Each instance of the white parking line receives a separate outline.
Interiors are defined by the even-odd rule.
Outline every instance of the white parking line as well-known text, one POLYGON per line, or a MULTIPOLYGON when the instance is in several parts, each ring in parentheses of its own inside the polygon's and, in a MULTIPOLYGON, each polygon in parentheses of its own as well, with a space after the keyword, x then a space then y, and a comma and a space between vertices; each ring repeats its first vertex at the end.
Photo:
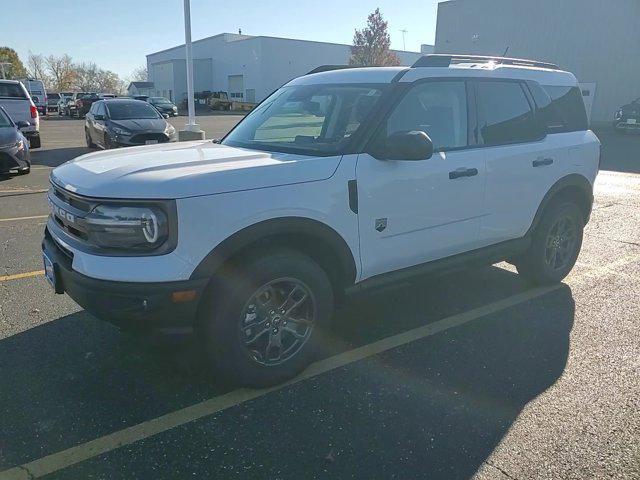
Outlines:
POLYGON ((44 219, 48 218, 48 215, 40 215, 36 216, 15 217, 9 218, 0 218, 0 222, 24 221, 27 220, 44 219))
POLYGON ((560 286, 544 288, 538 288, 455 315, 446 318, 431 324, 389 337, 365 346, 334 356, 311 365, 303 374, 285 384, 262 390, 239 389, 231 392, 127 428, 13 468, 0 473, 0 480, 27 480, 41 477, 122 447, 252 400, 292 385, 389 350, 473 321, 539 297, 560 288, 560 286))

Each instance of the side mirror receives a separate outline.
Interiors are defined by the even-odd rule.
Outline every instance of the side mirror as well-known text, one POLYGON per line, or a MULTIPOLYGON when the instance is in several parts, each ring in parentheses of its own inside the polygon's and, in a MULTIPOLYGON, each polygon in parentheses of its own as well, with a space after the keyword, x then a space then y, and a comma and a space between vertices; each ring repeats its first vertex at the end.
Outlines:
POLYGON ((19 130, 20 129, 27 128, 31 126, 31 125, 29 122, 25 121, 19 121, 15 123, 19 130))
POLYGON ((164 117, 162 118, 168 119, 169 117, 169 115, 165 113, 161 115, 164 117))
POLYGON ((94 116, 94 120, 99 121, 103 121, 105 118, 105 116, 101 114, 95 114, 94 116))
POLYGON ((383 160, 418 161, 430 159, 433 155, 434 151, 433 143, 429 136, 423 131, 411 131, 409 132, 398 132, 391 135, 376 148, 373 156, 383 160))

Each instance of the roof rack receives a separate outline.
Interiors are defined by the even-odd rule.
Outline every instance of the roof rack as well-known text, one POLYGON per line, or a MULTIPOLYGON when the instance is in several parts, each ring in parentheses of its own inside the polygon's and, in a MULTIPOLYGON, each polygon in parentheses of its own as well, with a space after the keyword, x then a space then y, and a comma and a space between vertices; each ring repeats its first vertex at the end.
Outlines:
POLYGON ((535 67, 556 70, 560 69, 558 65, 551 63, 532 60, 502 57, 471 55, 430 54, 422 57, 413 64, 411 68, 426 67, 448 67, 453 64, 462 63, 488 63, 492 62, 497 64, 506 65, 518 66, 535 67))
POLYGON ((312 70, 305 74, 308 75, 324 72, 339 70, 354 68, 359 68, 355 66, 345 65, 321 65, 312 70))

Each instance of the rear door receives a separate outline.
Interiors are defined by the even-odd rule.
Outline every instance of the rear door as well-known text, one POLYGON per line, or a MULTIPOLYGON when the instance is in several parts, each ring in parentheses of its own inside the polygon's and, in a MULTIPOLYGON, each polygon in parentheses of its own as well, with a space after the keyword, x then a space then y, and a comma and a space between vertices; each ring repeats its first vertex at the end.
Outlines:
POLYGON ((478 102, 479 136, 487 161, 486 208, 487 215, 481 220, 480 241, 484 246, 522 237, 528 231, 542 199, 558 176, 558 165, 562 164, 566 149, 549 138, 540 119, 536 114, 534 101, 525 82, 510 80, 483 80, 475 81, 478 102))

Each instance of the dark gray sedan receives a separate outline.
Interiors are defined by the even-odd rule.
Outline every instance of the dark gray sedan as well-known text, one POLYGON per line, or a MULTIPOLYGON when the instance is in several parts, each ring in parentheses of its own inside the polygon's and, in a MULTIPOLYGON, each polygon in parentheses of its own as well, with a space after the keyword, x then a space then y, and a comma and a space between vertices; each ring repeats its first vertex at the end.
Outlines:
POLYGON ((29 173, 30 169, 30 164, 29 143, 19 129, 30 126, 25 122, 14 123, 1 105, 0 107, 0 174, 15 172, 21 174, 29 173))
POLYGON ((162 143, 176 141, 177 137, 175 128, 165 120, 165 115, 161 114, 147 102, 129 99, 109 99, 95 102, 87 114, 85 124, 85 134, 87 146, 91 148, 98 146, 104 149, 108 149, 123 146, 132 146, 162 143))

